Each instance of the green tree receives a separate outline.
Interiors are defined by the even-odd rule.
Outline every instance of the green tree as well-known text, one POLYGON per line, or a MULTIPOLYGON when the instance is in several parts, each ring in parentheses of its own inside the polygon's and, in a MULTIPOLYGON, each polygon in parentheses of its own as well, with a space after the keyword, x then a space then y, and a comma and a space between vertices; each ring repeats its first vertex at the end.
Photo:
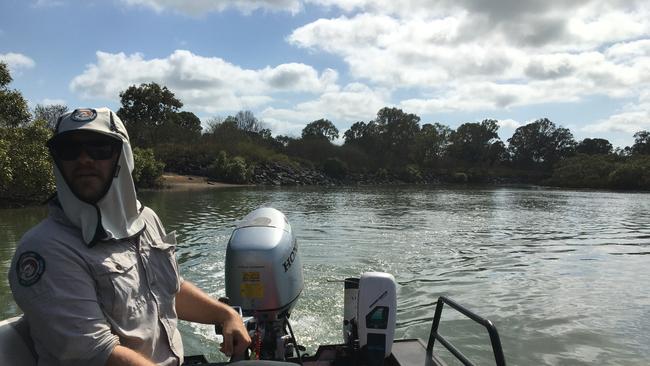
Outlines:
POLYGON ((450 138, 452 131, 449 127, 438 123, 432 124, 424 124, 419 132, 416 136, 414 149, 415 153, 415 160, 422 165, 431 167, 437 163, 441 162, 443 159, 450 141, 450 138))
POLYGON ((650 155, 650 132, 645 130, 634 133, 635 142, 631 149, 632 150, 632 154, 637 155, 650 155))
POLYGON ((401 164, 406 162, 414 155, 412 149, 416 136, 420 130, 419 121, 420 123, 420 117, 414 114, 406 113, 397 108, 385 107, 378 111, 375 121, 379 129, 381 138, 381 146, 384 152, 384 161, 390 161, 394 164, 401 164))
POLYGON ((48 128, 54 130, 56 126, 59 117, 64 114, 68 112, 68 107, 64 105, 58 104, 45 105, 37 104, 34 110, 34 120, 42 120, 46 121, 48 128))
POLYGON ((380 128, 374 120, 367 123, 360 121, 354 123, 344 134, 345 144, 359 146, 367 153, 373 155, 377 154, 381 148, 381 133, 380 128))
POLYGON ((609 178, 609 185, 611 188, 624 189, 631 189, 650 190, 650 156, 644 155, 638 155, 618 165, 615 170, 610 173, 609 178))
POLYGON ((196 141, 200 138, 202 129, 201 121, 194 113, 182 111, 184 112, 170 113, 167 119, 159 127, 158 140, 159 142, 184 143, 190 143, 196 141))
POLYGON ((332 141, 339 137, 339 131, 332 122, 326 119, 319 119, 308 124, 303 128, 302 133, 302 138, 305 139, 311 138, 322 139, 326 139, 332 141))
POLYGON ((127 128, 131 141, 134 146, 145 147, 150 147, 157 143, 164 142, 159 139, 161 132, 161 128, 183 105, 168 88, 152 82, 148 84, 142 84, 139 86, 132 85, 124 91, 120 93, 120 97, 122 106, 117 113, 119 117, 123 120, 127 128))
POLYGON ((512 137, 508 139, 510 152, 514 163, 521 168, 530 169, 540 169, 550 171, 555 163, 564 157, 568 157, 573 153, 576 143, 570 131, 566 128, 558 127, 551 121, 546 118, 544 118, 516 129, 512 137))
POLYGON ((449 156, 454 159, 468 163, 472 165, 484 162, 489 162, 491 158, 490 154, 492 145, 500 141, 497 132, 499 127, 496 120, 487 119, 479 123, 465 123, 459 126, 450 136, 450 144, 448 148, 449 156))
POLYGON ((608 140, 600 138, 586 138, 576 145, 576 152, 582 154, 592 155, 603 154, 611 154, 613 151, 613 146, 608 140))
POLYGON ((615 169, 619 165, 617 156, 613 155, 595 154, 587 154, 579 153, 558 163, 554 169, 551 178, 544 183, 562 187, 583 188, 607 188, 609 185, 609 176, 615 169))
POLYGON ((165 165, 165 164, 157 160, 152 149, 144 149, 135 147, 133 148, 134 162, 135 165, 132 174, 135 186, 139 188, 148 188, 159 187, 161 184, 161 179, 165 165))
POLYGON ((52 171, 52 162, 46 144, 52 133, 48 128, 45 121, 38 121, 26 127, 8 127, 0 128, 0 199, 14 201, 29 201, 36 202, 45 200, 55 189, 52 171))
POLYGON ((208 177, 213 180, 219 180, 225 182, 241 184, 249 181, 251 174, 251 169, 248 167, 244 158, 239 156, 230 159, 225 151, 220 151, 215 159, 208 169, 208 177))
POLYGON ((27 102, 19 91, 9 89, 8 86, 13 80, 10 74, 7 64, 0 61, 0 127, 15 127, 27 125, 31 121, 31 117, 27 102))

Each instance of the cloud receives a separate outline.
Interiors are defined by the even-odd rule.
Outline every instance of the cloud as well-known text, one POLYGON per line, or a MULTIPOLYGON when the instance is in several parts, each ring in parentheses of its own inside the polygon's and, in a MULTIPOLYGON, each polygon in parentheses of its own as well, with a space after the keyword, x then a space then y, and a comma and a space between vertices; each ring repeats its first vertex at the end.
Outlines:
POLYGON ((582 131, 607 133, 608 132, 619 132, 626 133, 630 135, 642 130, 650 130, 650 91, 646 90, 640 94, 637 102, 624 106, 623 110, 619 113, 614 114, 605 119, 598 121, 594 124, 583 128, 582 131))
POLYGON ((140 6, 151 9, 157 12, 162 12, 166 10, 171 10, 194 16, 201 15, 212 12, 221 12, 230 9, 235 9, 245 14, 248 14, 256 10, 285 11, 294 14, 298 12, 302 9, 302 2, 299 0, 221 0, 217 1, 211 0, 122 0, 122 2, 129 6, 140 6))
POLYGON ((498 123, 499 127, 503 129, 517 129, 517 128, 522 126, 523 125, 519 122, 511 119, 506 119, 502 120, 499 120, 498 123))
POLYGON ((34 60, 29 57, 22 54, 9 52, 11 53, 0 54, 0 61, 6 63, 12 75, 19 74, 21 70, 33 68, 36 64, 34 60))
POLYGON ((477 0, 428 2, 415 0, 400 2, 383 0, 365 1, 311 0, 312 3, 341 8, 350 14, 330 19, 319 19, 294 30, 287 38, 289 44, 315 52, 325 52, 339 56, 348 64, 351 77, 372 86, 378 86, 392 90, 418 91, 422 96, 401 101, 401 105, 422 112, 474 110, 491 110, 534 104, 577 101, 592 95, 604 95, 614 98, 629 98, 650 84, 650 7, 635 1, 613 3, 602 1, 586 0, 575 2, 553 1, 543 2, 504 0, 486 2, 477 0))
POLYGON ((388 104, 389 96, 385 90, 374 90, 365 85, 358 83, 350 83, 340 90, 331 90, 325 92, 315 99, 297 104, 291 108, 280 108, 268 107, 261 112, 260 117, 271 126, 274 133, 293 136, 299 136, 306 124, 315 120, 322 118, 328 119, 335 123, 340 130, 348 127, 354 122, 361 120, 369 120, 375 117, 377 111, 388 104))
POLYGON ((220 111, 228 111, 257 108, 272 101, 274 94, 291 93, 318 94, 325 91, 336 89, 337 72, 328 68, 320 74, 310 66, 298 63, 290 63, 256 70, 243 68, 216 57, 203 57, 184 50, 177 50, 165 59, 147 59, 141 54, 127 55, 123 53, 114 54, 98 51, 96 63, 88 65, 85 71, 73 79, 70 84, 71 90, 85 98, 99 98, 116 100, 120 92, 132 85, 155 82, 168 87, 183 101, 188 109, 204 113, 216 113, 220 111))
POLYGON ((43 105, 67 105, 67 104, 66 100, 62 99, 54 99, 46 98, 42 100, 40 104, 43 105))
POLYGON ((37 8, 46 8, 59 7, 65 5, 63 1, 49 0, 38 0, 32 4, 32 7, 37 8))

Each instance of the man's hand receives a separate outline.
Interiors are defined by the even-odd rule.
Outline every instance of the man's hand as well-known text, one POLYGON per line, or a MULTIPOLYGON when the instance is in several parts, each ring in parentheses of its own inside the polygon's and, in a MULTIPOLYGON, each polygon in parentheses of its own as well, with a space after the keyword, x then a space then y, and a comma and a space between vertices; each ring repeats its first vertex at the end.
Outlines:
POLYGON ((250 344, 251 340, 244 326, 243 321, 237 312, 229 306, 211 297, 190 282, 185 280, 176 296, 176 309, 179 319, 206 324, 222 324, 223 343, 220 350, 228 356, 242 356, 247 348, 250 344))
POLYGON ((250 337, 239 314, 233 311, 234 315, 222 323, 222 329, 223 341, 220 350, 229 357, 233 355, 238 356, 242 356, 251 342, 250 337))

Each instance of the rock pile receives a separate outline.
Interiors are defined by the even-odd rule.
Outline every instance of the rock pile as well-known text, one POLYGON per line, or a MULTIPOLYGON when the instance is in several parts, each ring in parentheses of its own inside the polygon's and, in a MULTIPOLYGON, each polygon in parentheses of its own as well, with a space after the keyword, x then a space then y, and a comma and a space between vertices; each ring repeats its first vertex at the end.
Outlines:
POLYGON ((253 169, 250 181, 254 184, 263 185, 336 185, 341 184, 341 182, 331 178, 319 171, 305 167, 296 165, 282 164, 275 162, 265 162, 263 163, 258 163, 253 169))

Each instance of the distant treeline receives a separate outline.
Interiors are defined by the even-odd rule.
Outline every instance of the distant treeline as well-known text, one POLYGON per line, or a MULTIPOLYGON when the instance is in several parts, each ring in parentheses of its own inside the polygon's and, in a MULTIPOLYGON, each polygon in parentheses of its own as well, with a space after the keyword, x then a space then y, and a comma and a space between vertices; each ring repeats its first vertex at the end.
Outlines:
MULTIPOLYGON (((340 132, 330 120, 320 119, 307 123, 300 136, 273 136, 272 131, 250 111, 240 111, 235 116, 215 117, 208 121, 208 129, 202 129, 200 119, 193 113, 181 110, 183 104, 166 86, 150 83, 130 87, 120 93, 121 107, 116 113, 126 124, 136 156, 135 181, 141 187, 157 185, 163 170, 183 174, 204 175, 216 180, 239 183, 256 182, 260 167, 279 164, 297 169, 319 171, 335 182, 347 183, 370 182, 391 182, 420 183, 443 182, 481 183, 500 182, 545 184, 563 187, 650 190, 650 131, 640 131, 634 134, 635 143, 630 147, 614 150, 610 142, 601 138, 588 138, 577 142, 570 131, 545 118, 518 128, 505 143, 498 136, 498 121, 489 119, 465 123, 454 129, 440 123, 421 123, 420 117, 397 108, 386 107, 379 110, 373 120, 355 122, 342 136, 344 143, 338 146, 332 142, 340 138, 340 132)), ((12 79, 5 64, 0 64, 0 198, 10 200, 42 199, 52 192, 53 188, 49 157, 44 146, 59 115, 68 111, 67 105, 37 105, 31 112, 20 92, 7 88, 12 79)))

